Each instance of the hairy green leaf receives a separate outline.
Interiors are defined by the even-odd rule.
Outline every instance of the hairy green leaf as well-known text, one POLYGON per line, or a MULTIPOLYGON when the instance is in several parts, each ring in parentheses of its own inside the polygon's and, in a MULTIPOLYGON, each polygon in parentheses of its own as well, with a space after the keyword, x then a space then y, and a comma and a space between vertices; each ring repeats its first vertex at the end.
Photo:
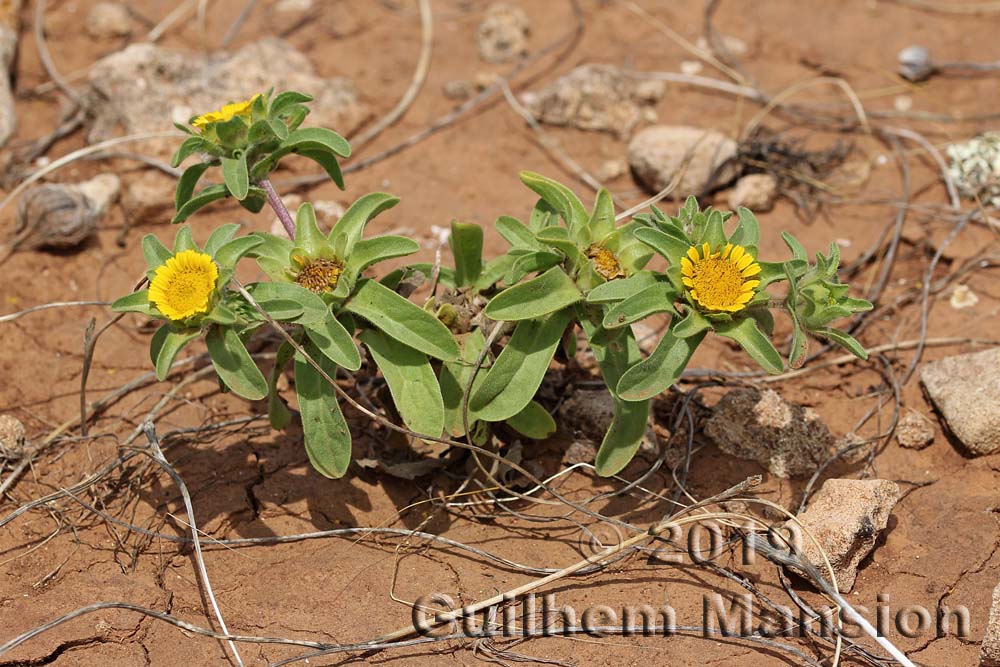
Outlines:
POLYGON ((360 282, 358 288, 344 306, 345 310, 366 320, 388 335, 404 344, 438 359, 446 361, 456 360, 459 355, 458 345, 450 331, 436 317, 374 280, 366 279, 360 282))
POLYGON ((267 383, 258 367, 250 356, 236 331, 230 328, 213 325, 206 334, 206 342, 213 365, 221 380, 235 393, 249 400, 261 400, 267 396, 267 383))
POLYGON ((485 309, 485 314, 494 320, 514 321, 538 318, 560 310, 581 300, 582 295, 574 283, 560 267, 554 267, 538 277, 506 289, 492 299, 485 309))
MULTIPOLYGON (((333 479, 342 477, 346 472, 351 460, 351 435, 341 410, 334 388, 300 353, 296 353, 294 362, 296 391, 302 420, 305 447, 311 464, 315 470, 324 476, 333 479)), ((312 346, 307 344, 304 349, 332 380, 336 378, 336 366, 312 346)))
POLYGON ((374 330, 365 330, 360 336, 386 380, 396 408, 407 427, 418 434, 435 438, 440 437, 444 428, 445 417, 443 401, 437 378, 427 356, 374 330))
POLYGON ((477 388, 470 400, 470 406, 481 419, 492 422, 505 420, 517 414, 530 402, 541 383, 563 334, 572 318, 571 309, 564 309, 541 319, 524 320, 518 323, 512 336, 488 372, 481 386, 477 388))

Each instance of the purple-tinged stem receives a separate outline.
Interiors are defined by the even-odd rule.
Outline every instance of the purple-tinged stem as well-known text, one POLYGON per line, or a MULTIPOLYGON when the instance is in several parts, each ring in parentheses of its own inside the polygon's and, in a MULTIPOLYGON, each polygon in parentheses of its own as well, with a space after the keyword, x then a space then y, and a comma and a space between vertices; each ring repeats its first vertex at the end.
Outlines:
POLYGON ((283 203, 268 178, 260 179, 258 184, 265 192, 268 203, 277 215, 284 227, 289 237, 293 240, 295 239, 295 224, 288 210, 283 203))

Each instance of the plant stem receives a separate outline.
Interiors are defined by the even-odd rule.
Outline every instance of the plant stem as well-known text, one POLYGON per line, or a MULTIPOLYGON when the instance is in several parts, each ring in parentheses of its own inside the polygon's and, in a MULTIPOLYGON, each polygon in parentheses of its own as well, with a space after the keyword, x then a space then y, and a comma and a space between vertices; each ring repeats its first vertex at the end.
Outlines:
POLYGON ((295 239, 295 224, 288 210, 283 203, 268 178, 265 177, 259 181, 258 185, 265 191, 268 203, 277 215, 285 229, 289 237, 293 240, 295 239))

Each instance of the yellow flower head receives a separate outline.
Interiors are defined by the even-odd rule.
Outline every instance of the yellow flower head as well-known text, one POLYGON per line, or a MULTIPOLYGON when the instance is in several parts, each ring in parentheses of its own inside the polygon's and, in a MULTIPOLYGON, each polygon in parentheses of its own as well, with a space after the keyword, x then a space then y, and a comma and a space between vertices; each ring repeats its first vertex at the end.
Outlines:
POLYGON ((761 267, 743 246, 728 244, 719 252, 713 253, 709 244, 705 242, 702 246, 689 248, 687 256, 681 259, 682 283, 687 287, 693 300, 699 305, 708 311, 736 312, 742 310, 753 297, 756 289, 760 284, 760 280, 752 278, 761 272, 761 267))
POLYGON ((227 104, 223 106, 220 110, 203 114, 195 118, 192 122, 193 126, 200 129, 212 123, 228 121, 237 116, 248 118, 253 104, 261 95, 258 93, 248 100, 227 104))
POLYGON ((317 294, 333 291, 336 287, 343 270, 343 263, 330 259, 315 258, 309 259, 299 256, 295 256, 294 261, 301 266, 293 275, 297 284, 317 294))
POLYGON ((607 280, 625 277, 625 274, 617 257, 608 249, 598 244, 593 244, 588 248, 587 255, 592 260, 596 272, 607 280))
POLYGON ((208 313, 211 296, 215 289, 219 274, 218 268, 210 255, 192 250, 184 250, 169 258, 164 264, 157 268, 149 288, 149 300, 164 316, 174 321, 182 321, 194 315, 208 313))

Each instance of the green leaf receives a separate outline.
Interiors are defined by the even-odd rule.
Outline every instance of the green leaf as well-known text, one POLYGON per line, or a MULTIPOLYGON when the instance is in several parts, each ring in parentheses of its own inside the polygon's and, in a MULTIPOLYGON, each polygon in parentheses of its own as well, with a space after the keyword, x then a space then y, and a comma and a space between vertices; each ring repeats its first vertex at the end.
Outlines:
POLYGON ((687 338, 677 338, 672 331, 668 330, 650 356, 627 370, 622 376, 617 385, 615 393, 627 401, 642 401, 653 397, 666 390, 679 379, 695 350, 704 338, 707 332, 699 333, 687 338))
POLYGON ((589 219, 587 212, 579 198, 568 188, 557 182, 534 172, 525 171, 520 174, 521 181, 545 200, 562 217, 570 231, 572 237, 576 239, 579 233, 587 223, 589 219))
POLYGON ((294 348, 287 342, 282 342, 278 349, 273 367, 268 382, 268 414, 271 425, 275 430, 284 430, 291 421, 291 413, 277 391, 277 384, 285 367, 295 354, 294 348))
POLYGON ((353 372, 359 370, 361 366, 361 358, 358 350, 351 335, 329 310, 322 320, 305 325, 305 332, 311 342, 337 365, 353 372))
POLYGON ((793 324, 793 330, 789 356, 789 366, 794 369, 800 368, 803 364, 808 351, 809 343, 808 339, 796 313, 792 307, 787 309, 793 324))
POLYGON ((355 245, 361 240, 366 224, 380 213, 393 207, 400 201, 398 197, 384 193, 377 192, 367 194, 355 201, 335 224, 329 235, 328 240, 337 246, 337 239, 344 238, 345 257, 350 257, 355 245))
POLYGON ((443 401, 437 378, 427 356, 376 331, 364 330, 359 337, 367 347, 373 359, 385 378, 396 408, 407 427, 418 434, 434 438, 440 437, 444 428, 445 413, 443 401))
POLYGON ((516 255, 509 255, 513 260, 503 279, 509 285, 513 285, 519 282, 529 274, 547 270, 563 262, 562 255, 546 251, 530 251, 524 254, 516 255))
POLYGON ((329 129, 317 127, 297 129, 289 133, 287 138, 283 141, 279 150, 284 149, 300 152, 304 150, 328 151, 342 158, 350 157, 351 151, 349 143, 340 135, 329 129))
POLYGON ((260 245, 250 251, 248 255, 256 259, 258 264, 271 280, 278 281, 291 281, 289 270, 290 266, 290 257, 294 244, 290 239, 265 232, 253 232, 252 236, 260 237, 264 240, 260 245))
POLYGON ((242 257, 255 248, 263 243, 263 239, 259 236, 249 235, 230 240, 217 249, 214 255, 215 261, 224 269, 232 269, 242 257))
POLYGON ((184 205, 180 207, 172 220, 173 225, 182 222, 198 210, 211 203, 229 196, 229 193, 225 185, 221 184, 207 186, 188 200, 184 205))
POLYGON ((812 331, 816 334, 830 339, 861 359, 866 361, 869 357, 869 354, 857 340, 847 333, 833 328, 823 327, 812 331))
POLYGON ((449 239, 449 245, 455 261, 455 278, 458 288, 471 287, 482 273, 483 228, 478 225, 463 223, 456 221, 452 221, 449 239))
MULTIPOLYGON (((296 353, 294 362, 296 391, 302 420, 305 448, 311 464, 316 471, 328 478, 337 479, 344 475, 351 461, 351 434, 343 415, 334 388, 300 353, 296 353)), ((336 366, 308 343, 304 349, 332 379, 336 377, 336 366)))
POLYGON ((541 230, 558 224, 558 212, 547 202, 543 199, 539 199, 533 208, 529 218, 528 227, 532 232, 537 234, 541 230))
POLYGON ((204 173, 212 166, 210 163, 201 162, 187 167, 178 180, 175 191, 175 209, 179 210, 192 198, 196 185, 204 173))
POLYGON ((191 136, 184 140, 172 158, 171 162, 171 166, 175 168, 179 166, 183 161, 195 153, 206 152, 213 154, 217 153, 215 146, 209 141, 200 136, 191 136))
POLYGON ((305 148, 302 148, 297 151, 300 155, 315 162, 329 175, 331 179, 341 190, 345 190, 345 184, 340 166, 335 156, 325 149, 321 150, 305 148))
POLYGON ((264 207, 267 202, 265 193, 261 188, 251 185, 249 189, 248 196, 241 201, 238 202, 241 207, 248 211, 255 214, 260 212, 264 207))
POLYGON ((125 295, 114 301, 111 306, 112 312, 137 312, 149 316, 156 316, 157 314, 149 300, 148 288, 125 295))
MULTIPOLYGON (((281 137, 277 136, 271 123, 267 119, 262 119, 254 122, 251 126, 248 137, 249 143, 258 147, 266 146, 270 143, 273 148, 275 142, 287 136, 287 128, 285 128, 285 135, 281 137)), ((273 124, 284 127, 284 123, 276 122, 273 124)))
POLYGON ((758 222, 752 211, 744 207, 739 207, 737 213, 740 222, 728 241, 735 245, 750 246, 758 246, 760 239, 760 230, 758 222))
POLYGON ((301 319, 304 313, 303 307, 296 301, 285 299, 275 299, 263 303, 258 300, 258 304, 266 311, 271 318, 280 321, 293 321, 301 319))
POLYGON ((560 310, 579 301, 583 298, 575 284, 560 267, 554 267, 537 277, 509 288, 494 297, 485 308, 485 314, 492 319, 506 321, 514 321, 538 318, 560 310))
POLYGON ((212 126, 220 142, 225 148, 234 149, 246 145, 249 134, 249 127, 242 117, 236 116, 227 121, 221 121, 213 123, 212 126))
POLYGON ((353 276, 357 276, 370 266, 385 260, 409 255, 419 251, 420 247, 418 243, 411 238, 400 236, 389 235, 359 240, 348 258, 344 272, 353 276))
POLYGON ((193 239, 193 236, 190 227, 181 227, 175 236, 173 248, 173 254, 176 254, 182 251, 189 250, 197 251, 198 248, 193 239))
POLYGON ((247 285, 246 289, 260 306, 270 313, 272 309, 284 308, 283 304, 289 302, 296 303, 301 314, 292 321, 305 325, 318 324, 324 320, 329 312, 329 308, 318 295, 296 284, 277 282, 262 282, 247 285))
POLYGON ((241 225, 234 223, 220 225, 215 228, 210 235, 203 248, 203 252, 210 255, 214 258, 219 249, 231 240, 237 231, 240 229, 241 225))
POLYGON ((673 304, 674 296, 666 285, 658 284, 649 287, 619 303, 606 313, 603 320, 603 327, 610 329, 621 327, 657 313, 667 312, 676 315, 676 311, 673 304))
POLYGON ((247 197, 249 190, 249 177, 245 154, 241 154, 239 158, 221 158, 223 177, 226 186, 229 191, 236 199, 241 201, 247 197))
POLYGON ((309 202, 303 202, 296 211, 295 230, 295 246, 302 249, 307 255, 314 256, 318 254, 326 241, 326 237, 319 228, 317 219, 313 205, 309 202))
POLYGON ((508 216, 501 216, 496 220, 495 227, 497 231, 512 247, 521 249, 532 250, 544 250, 543 245, 537 241, 533 232, 518 219, 508 216))
POLYGON ((289 128, 282 120, 272 119, 274 120, 267 121, 271 132, 278 140, 283 141, 288 138, 289 128))
POLYGON ((391 337, 432 357, 446 361, 456 360, 459 355, 458 345, 450 331, 436 317, 374 280, 366 279, 360 282, 358 288, 344 306, 345 310, 361 317, 391 337))
POLYGON ((481 274, 474 287, 477 291, 482 292, 487 291, 495 287, 507 274, 513 267, 516 257, 510 254, 505 254, 490 260, 486 263, 481 274))
POLYGON ((782 232, 781 237, 792 252, 794 259, 808 262, 808 254, 805 248, 794 236, 787 232, 782 232))
POLYGON ((613 200, 608 190, 603 188, 598 191, 593 212, 588 223, 589 237, 588 241, 601 242, 615 230, 615 212, 613 200))
POLYGON ((531 401, 521 412, 506 420, 507 424, 517 432, 529 438, 537 440, 543 440, 554 434, 558 428, 555 421, 545 408, 535 401, 531 401))
POLYGON ((717 251, 724 247, 727 241, 724 229, 724 223, 723 218, 720 212, 713 210, 709 215, 706 226, 702 235, 698 240, 698 245, 705 243, 709 243, 713 251, 717 251))
POLYGON ((154 234, 148 234, 143 237, 141 244, 144 258, 147 265, 148 270, 152 271, 164 264, 167 260, 173 256, 173 252, 159 241, 159 240, 154 234))
POLYGON ((703 314, 694 307, 688 309, 688 313, 671 328, 672 334, 679 338, 686 338, 697 335, 712 328, 712 323, 703 314))
POLYGON ((563 334, 572 318, 571 309, 564 309, 541 319, 524 320, 518 323, 510 339, 488 372, 484 381, 476 390, 470 400, 470 407, 483 420, 493 422, 506 420, 520 412, 532 399, 541 383, 563 334))
POLYGON ((221 380, 235 393, 249 400, 260 400, 267 396, 267 384, 261 372, 247 351, 238 334, 232 328, 212 326, 206 336, 206 342, 213 365, 221 380))
POLYGON ((197 330, 176 331, 171 324, 166 324, 157 331, 151 344, 151 356, 154 362, 157 380, 162 381, 166 379, 179 352, 190 342, 199 336, 201 332, 197 330))
POLYGON ((635 231, 635 237, 642 242, 667 259, 673 265, 679 266, 681 258, 685 256, 691 246, 690 243, 658 229, 648 228, 643 228, 635 231))
MULTIPOLYGON (((440 373, 440 388, 443 400, 445 432, 452 437, 460 437, 465 434, 463 414, 463 400, 466 389, 472 379, 476 363, 485 345, 485 339, 480 328, 476 329, 460 337, 461 356, 460 360, 443 364, 440 373)), ((491 361, 488 355, 483 362, 483 366, 476 375, 473 389, 480 386, 485 378, 491 361)), ((470 407, 468 419, 470 428, 477 418, 470 407)), ((470 397, 474 391, 470 390, 470 397)))
POLYGON ((767 337, 760 330, 754 318, 743 318, 735 321, 716 324, 714 328, 718 334, 736 341, 748 354, 753 360, 769 373, 776 374, 784 371, 784 364, 781 356, 767 337))
POLYGON ((271 118, 278 118, 291 107, 297 105, 309 102, 313 100, 312 96, 294 91, 285 91, 277 95, 271 103, 269 110, 269 114, 271 118))
POLYGON ((587 295, 587 302, 593 304, 617 302, 628 298, 652 286, 665 284, 658 275, 649 271, 642 271, 631 276, 603 283, 593 288, 587 295))
MULTIPOLYGON (((602 476, 611 476, 622 470, 635 455, 646 433, 649 414, 649 400, 633 402, 626 401, 612 393, 611 397, 614 405, 614 416, 595 458, 595 471, 602 476)), ((625 334, 606 345, 595 343, 596 326, 582 318, 582 324, 591 341, 591 346, 607 387, 616 387, 623 374, 630 368, 641 361, 641 353, 630 329, 625 334)))

